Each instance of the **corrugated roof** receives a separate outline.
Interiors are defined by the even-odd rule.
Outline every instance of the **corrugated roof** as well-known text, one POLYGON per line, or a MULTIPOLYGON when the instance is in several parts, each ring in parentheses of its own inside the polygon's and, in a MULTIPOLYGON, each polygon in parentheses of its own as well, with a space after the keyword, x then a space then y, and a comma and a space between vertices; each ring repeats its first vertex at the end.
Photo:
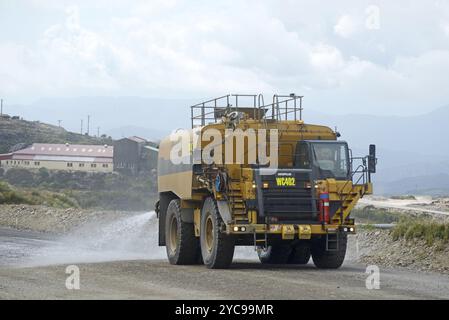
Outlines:
POLYGON ((113 146, 95 145, 83 145, 61 144, 46 144, 36 143, 24 149, 14 152, 15 155, 37 155, 44 156, 42 155, 55 156, 83 157, 113 157, 113 146))
POLYGON ((133 137, 128 137, 127 139, 140 143, 146 143, 147 141, 146 139, 136 136, 131 136, 133 137))
POLYGON ((11 159, 13 154, 11 153, 7 153, 9 154, 0 154, 0 160, 4 160, 11 159))
POLYGON ((96 158, 92 157, 79 157, 59 156, 51 156, 37 155, 39 156, 35 156, 33 160, 42 161, 57 161, 72 162, 70 161, 77 162, 94 162, 96 158))

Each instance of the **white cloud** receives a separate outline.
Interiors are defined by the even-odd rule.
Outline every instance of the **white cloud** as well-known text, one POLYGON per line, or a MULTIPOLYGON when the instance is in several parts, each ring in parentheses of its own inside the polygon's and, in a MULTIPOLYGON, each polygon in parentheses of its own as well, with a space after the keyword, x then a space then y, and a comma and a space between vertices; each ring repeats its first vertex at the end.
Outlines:
POLYGON ((445 22, 441 24, 441 27, 444 33, 449 37, 449 23, 447 22, 445 22))
POLYGON ((449 29, 442 21, 449 21, 449 6, 442 3, 437 7, 416 3, 406 9, 399 3, 383 3, 379 8, 381 22, 380 29, 373 31, 364 27, 366 4, 351 0, 346 5, 336 4, 317 5, 306 2, 291 1, 280 7, 270 2, 249 0, 231 4, 227 2, 206 2, 197 4, 181 1, 138 1, 132 6, 118 0, 112 1, 78 2, 77 6, 57 4, 52 5, 42 0, 34 0, 49 6, 36 13, 57 12, 37 38, 30 42, 0 42, 0 60, 8 62, 0 65, 0 95, 19 99, 23 97, 90 95, 133 95, 154 96, 171 95, 208 96, 232 91, 267 92, 299 92, 303 90, 323 108, 338 104, 354 109, 362 105, 369 112, 391 112, 406 107, 408 111, 419 110, 424 100, 422 96, 427 95, 426 105, 434 107, 449 103, 449 97, 443 87, 449 67, 449 45, 446 35, 449 29))
POLYGON ((351 16, 347 15, 344 15, 339 18, 337 23, 334 27, 334 32, 338 35, 344 38, 348 38, 355 34, 358 27, 357 22, 351 16))
POLYGON ((339 69, 343 67, 344 63, 343 58, 340 52, 337 48, 330 46, 321 44, 312 48, 310 55, 310 60, 312 65, 320 69, 331 70, 339 69))

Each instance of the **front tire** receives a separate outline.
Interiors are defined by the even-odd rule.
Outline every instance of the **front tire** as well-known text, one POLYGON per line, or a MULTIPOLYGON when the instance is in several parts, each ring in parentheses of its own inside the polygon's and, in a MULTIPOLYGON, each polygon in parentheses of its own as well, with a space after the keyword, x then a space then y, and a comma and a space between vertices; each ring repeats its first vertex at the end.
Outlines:
POLYGON ((174 199, 169 203, 166 214, 165 229, 166 241, 166 250, 169 263, 175 265, 187 265, 198 264, 199 258, 199 240, 195 236, 193 223, 182 222, 181 216, 180 199, 174 199))
POLYGON ((232 262, 234 253, 235 243, 233 237, 222 232, 222 226, 223 222, 221 218, 215 201, 213 198, 209 197, 204 202, 201 214, 200 242, 203 261, 206 266, 211 269, 224 269, 229 267, 232 262))
POLYGON ((311 252, 313 261, 316 267, 322 269, 335 269, 339 268, 343 264, 345 257, 347 246, 347 235, 341 232, 338 236, 338 249, 334 251, 326 251, 326 237, 323 237, 314 241, 312 245, 311 252))

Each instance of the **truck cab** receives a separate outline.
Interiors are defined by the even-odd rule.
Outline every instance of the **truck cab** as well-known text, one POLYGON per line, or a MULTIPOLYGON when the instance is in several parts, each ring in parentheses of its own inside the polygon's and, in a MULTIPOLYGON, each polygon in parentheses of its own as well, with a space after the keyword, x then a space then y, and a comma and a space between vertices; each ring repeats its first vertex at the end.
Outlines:
POLYGON ((296 148, 294 166, 301 169, 310 169, 315 180, 326 179, 330 178, 338 180, 349 180, 351 177, 351 170, 348 144, 344 141, 333 141, 311 140, 309 141, 298 141, 298 144, 296 148))

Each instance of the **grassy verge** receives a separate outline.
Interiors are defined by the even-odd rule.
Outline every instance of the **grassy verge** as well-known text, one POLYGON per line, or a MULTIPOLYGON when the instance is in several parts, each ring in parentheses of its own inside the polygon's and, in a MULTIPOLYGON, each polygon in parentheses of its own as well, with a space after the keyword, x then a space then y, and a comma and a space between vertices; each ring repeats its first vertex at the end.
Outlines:
POLYGON ((416 197, 412 195, 393 195, 395 196, 391 196, 390 199, 399 200, 416 200, 416 197))
POLYGON ((372 206, 367 206, 362 209, 354 209, 351 213, 351 217, 355 219, 360 222, 370 224, 381 224, 386 223, 384 224, 396 223, 406 216, 401 213, 389 211, 390 210, 380 208, 376 208, 372 206))
POLYGON ((395 227, 392 232, 392 236, 395 241, 402 238, 407 239, 405 240, 420 239, 425 240, 427 245, 432 245, 438 240, 447 243, 449 239, 449 223, 438 222, 425 220, 418 220, 402 219, 395 227))
POLYGON ((145 190, 136 189, 117 191, 119 190, 111 190, 107 191, 103 190, 81 190, 65 189, 59 192, 35 187, 26 188, 12 186, 4 181, 0 181, 0 204, 17 204, 40 205, 59 208, 81 208, 85 209, 90 208, 98 209, 136 211, 149 210, 154 210, 154 205, 157 195, 145 190))
POLYGON ((368 230, 372 230, 373 228, 372 224, 389 223, 395 224, 395 226, 391 232, 392 239, 395 241, 402 239, 409 241, 414 239, 425 240, 426 244, 430 246, 437 242, 444 244, 449 243, 449 222, 439 222, 432 219, 428 216, 424 215, 417 216, 412 214, 408 214, 391 211, 386 209, 376 208, 372 206, 368 206, 362 209, 353 209, 351 216, 364 223, 367 223, 363 229, 368 230))
POLYGON ((47 191, 39 191, 32 188, 30 189, 21 188, 19 189, 11 186, 5 182, 0 181, 0 204, 20 204, 39 205, 43 205, 60 208, 79 207, 79 206, 76 200, 62 193, 47 191))
POLYGON ((154 200, 157 195, 157 178, 154 172, 148 172, 133 176, 115 173, 98 173, 92 174, 85 172, 53 171, 42 168, 38 170, 29 170, 18 168, 13 168, 0 175, 5 184, 6 192, 2 203, 42 204, 43 202, 51 206, 78 206, 82 208, 88 208, 114 210, 143 211, 154 210, 154 200))

